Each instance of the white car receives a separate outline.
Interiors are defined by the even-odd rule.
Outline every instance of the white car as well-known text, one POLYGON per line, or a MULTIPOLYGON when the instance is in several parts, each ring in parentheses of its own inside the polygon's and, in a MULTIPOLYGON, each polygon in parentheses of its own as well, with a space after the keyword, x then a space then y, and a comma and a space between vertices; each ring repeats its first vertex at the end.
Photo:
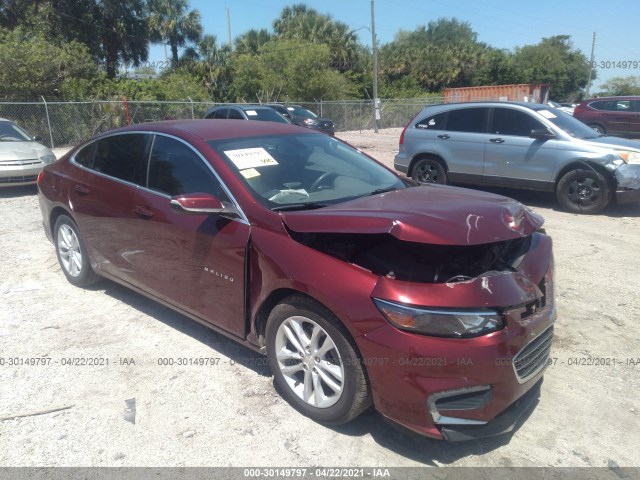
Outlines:
POLYGON ((5 119, 0 119, 0 187, 26 185, 35 183, 39 173, 45 165, 54 162, 56 158, 52 151, 39 143, 24 130, 12 121, 5 119))

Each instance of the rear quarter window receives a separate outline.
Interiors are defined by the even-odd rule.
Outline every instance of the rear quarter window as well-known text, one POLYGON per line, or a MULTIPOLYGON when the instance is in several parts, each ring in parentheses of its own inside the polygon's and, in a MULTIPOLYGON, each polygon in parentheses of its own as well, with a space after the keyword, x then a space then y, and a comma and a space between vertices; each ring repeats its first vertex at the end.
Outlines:
POLYGON ((415 128, 421 129, 436 130, 444 130, 446 124, 447 112, 443 112, 435 115, 429 116, 423 119, 416 123, 415 128))

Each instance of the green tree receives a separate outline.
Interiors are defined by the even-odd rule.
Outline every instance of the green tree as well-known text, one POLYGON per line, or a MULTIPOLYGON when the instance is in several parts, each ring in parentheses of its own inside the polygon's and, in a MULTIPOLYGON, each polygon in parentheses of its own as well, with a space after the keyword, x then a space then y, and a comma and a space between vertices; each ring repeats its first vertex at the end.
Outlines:
MULTIPOLYGON (((552 98, 560 99, 573 98, 577 96, 581 89, 585 87, 588 80, 589 70, 586 57, 581 51, 574 49, 570 40, 570 36, 564 35, 559 35, 543 39, 539 44, 516 48, 513 58, 513 65, 517 74, 517 83, 548 83, 551 87, 552 98)), ((595 69, 592 73, 592 80, 596 78, 595 69)))
POLYGON ((629 76, 625 77, 614 77, 610 79, 605 83, 601 85, 602 90, 601 95, 607 96, 640 95, 640 76, 629 76))
POLYGON ((195 42, 199 41, 202 34, 201 16, 198 10, 189 10, 189 4, 187 0, 148 0, 149 16, 149 23, 151 31, 151 39, 153 42, 160 43, 168 42, 171 49, 172 61, 177 65, 179 58, 178 48, 186 45, 190 42, 195 42))
POLYGON ((68 84, 78 78, 94 78, 97 74, 97 68, 90 55, 86 46, 73 42, 57 45, 47 40, 43 34, 35 35, 31 32, 26 32, 19 27, 11 31, 0 28, 0 81, 3 94, 7 96, 27 98, 37 98, 41 95, 52 96, 56 90, 64 92, 68 84))
POLYGON ((261 46, 273 39, 273 35, 266 29, 257 30, 255 29, 250 29, 250 30, 235 38, 235 52, 239 54, 257 54, 261 46))
POLYGON ((443 88, 470 85, 488 50, 486 45, 477 41, 477 34, 471 28, 470 24, 453 19, 442 18, 434 22, 429 22, 428 27, 420 26, 414 32, 400 31, 392 42, 383 46, 380 50, 380 71, 384 85, 391 86, 397 82, 411 86, 416 85, 427 91, 438 91, 443 88), (411 80, 405 78, 410 76, 411 80))
POLYGON ((352 98, 357 94, 357 88, 349 78, 330 67, 331 53, 328 46, 292 40, 274 39, 261 47, 257 55, 249 54, 242 54, 234 56, 234 71, 233 92, 237 99, 245 101, 259 101, 263 102, 293 99, 299 101, 310 101, 316 99, 329 99, 352 98))
POLYGON ((327 45, 330 50, 330 65, 342 72, 349 70, 358 62, 358 45, 356 35, 348 25, 342 22, 334 20, 330 15, 324 15, 303 4, 297 4, 292 6, 285 7, 282 11, 279 18, 275 20, 273 24, 275 33, 278 38, 290 40, 298 40, 307 42, 327 45))
POLYGON ((193 77, 198 78, 208 93, 211 100, 220 101, 230 100, 230 93, 229 89, 232 81, 232 75, 231 52, 230 46, 226 44, 219 46, 215 35, 205 35, 197 44, 196 48, 191 47, 186 51, 181 60, 181 68, 190 73, 193 77))

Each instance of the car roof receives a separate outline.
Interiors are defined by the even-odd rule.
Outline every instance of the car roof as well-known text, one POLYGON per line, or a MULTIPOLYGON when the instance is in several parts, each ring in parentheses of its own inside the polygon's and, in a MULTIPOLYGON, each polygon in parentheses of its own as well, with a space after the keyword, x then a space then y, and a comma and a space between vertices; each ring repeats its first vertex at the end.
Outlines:
POLYGON ((307 134, 323 134, 306 128, 284 123, 260 121, 243 121, 220 119, 213 121, 209 119, 173 120, 138 124, 103 133, 105 135, 130 131, 158 132, 185 138, 189 136, 196 136, 205 141, 229 138, 236 138, 269 135, 302 133, 307 134))
POLYGON ((211 111, 226 108, 235 107, 240 108, 244 110, 251 109, 251 110, 258 109, 264 109, 269 108, 264 105, 258 104, 224 104, 216 106, 215 106, 208 110, 211 111))
POLYGON ((609 96, 605 97, 597 97, 585 99, 581 103, 588 102, 596 101, 609 100, 640 100, 640 96, 609 96))

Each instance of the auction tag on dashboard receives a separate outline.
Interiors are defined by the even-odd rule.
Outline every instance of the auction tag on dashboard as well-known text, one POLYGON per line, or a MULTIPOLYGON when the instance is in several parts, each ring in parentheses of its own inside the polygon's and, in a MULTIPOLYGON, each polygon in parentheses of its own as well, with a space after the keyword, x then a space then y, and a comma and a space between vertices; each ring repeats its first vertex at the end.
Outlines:
POLYGON ((538 113, 548 119, 556 118, 557 116, 550 111, 548 110, 539 110, 538 113))
POLYGON ((244 177, 248 179, 260 176, 260 173, 254 168, 248 168, 250 169, 241 170, 240 172, 244 177))
POLYGON ((258 167, 273 165, 278 165, 277 161, 263 148, 248 148, 242 149, 224 151, 225 155, 235 164, 238 169, 243 170, 258 167))

